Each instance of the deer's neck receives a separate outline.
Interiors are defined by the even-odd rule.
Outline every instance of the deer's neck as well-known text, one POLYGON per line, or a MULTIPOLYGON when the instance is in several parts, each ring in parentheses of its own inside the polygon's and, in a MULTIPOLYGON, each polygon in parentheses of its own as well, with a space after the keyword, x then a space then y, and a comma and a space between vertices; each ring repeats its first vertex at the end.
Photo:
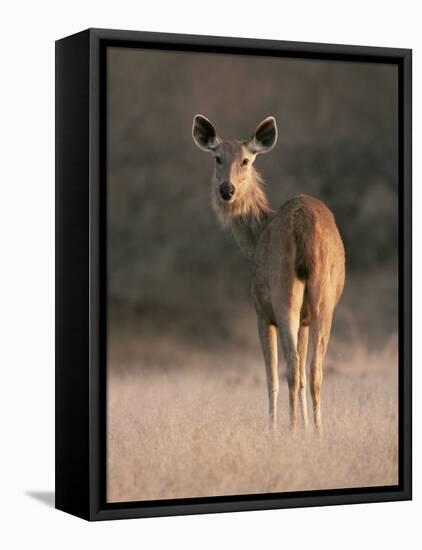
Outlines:
POLYGON ((236 241, 241 251, 249 260, 253 260, 256 245, 262 232, 266 226, 273 213, 272 209, 269 206, 267 198, 262 188, 263 182, 256 170, 253 175, 254 179, 248 187, 248 191, 236 201, 231 209, 223 214, 226 214, 224 221, 226 225, 229 225, 236 241))
POLYGON ((256 246, 260 236, 267 224, 270 216, 270 212, 263 212, 259 219, 251 219, 247 217, 240 217, 233 219, 230 225, 234 238, 244 256, 246 256, 249 260, 253 260, 256 246))

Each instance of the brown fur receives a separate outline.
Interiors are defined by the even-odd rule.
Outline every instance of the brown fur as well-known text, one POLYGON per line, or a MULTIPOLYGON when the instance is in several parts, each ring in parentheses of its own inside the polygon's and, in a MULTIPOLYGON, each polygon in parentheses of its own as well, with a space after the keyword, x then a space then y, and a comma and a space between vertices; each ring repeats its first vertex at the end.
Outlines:
POLYGON ((345 276, 345 257, 343 244, 331 211, 318 199, 304 195, 289 199, 276 213, 270 209, 263 188, 263 181, 252 165, 256 155, 271 150, 277 138, 275 120, 270 116, 260 124, 249 142, 225 141, 218 137, 210 122, 200 115, 194 118, 193 137, 200 148, 211 151, 216 160, 213 182, 212 204, 222 224, 230 227, 241 250, 252 263, 252 292, 258 319, 258 330, 266 364, 270 419, 272 426, 276 426, 276 407, 279 388, 278 377, 278 356, 277 333, 286 362, 290 404, 290 420, 293 428, 296 424, 298 402, 300 398, 303 421, 307 426, 306 383, 306 359, 309 331, 312 337, 313 353, 310 369, 314 420, 317 431, 321 431, 320 395, 323 375, 323 362, 329 341, 333 312, 342 294, 345 276), (229 181, 235 192, 229 200, 222 199, 219 194, 220 185, 229 181))

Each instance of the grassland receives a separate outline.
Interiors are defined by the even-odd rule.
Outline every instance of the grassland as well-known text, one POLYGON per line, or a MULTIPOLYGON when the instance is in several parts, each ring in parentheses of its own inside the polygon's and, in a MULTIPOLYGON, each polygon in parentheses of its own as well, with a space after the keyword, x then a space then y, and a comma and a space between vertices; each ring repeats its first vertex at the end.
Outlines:
POLYGON ((129 346, 120 340, 110 347, 108 379, 108 501, 123 501, 177 498, 387 485, 396 484, 398 473, 397 408, 397 359, 394 337, 384 349, 370 352, 363 346, 354 346, 352 351, 339 350, 334 343, 327 361, 323 390, 323 412, 324 434, 322 438, 317 437, 311 428, 306 431, 301 427, 293 434, 288 429, 288 396, 283 364, 280 365, 281 385, 279 398, 278 431, 274 438, 268 430, 264 366, 258 349, 254 352, 240 350, 235 354, 219 350, 188 350, 167 342, 168 349, 161 349, 162 355, 174 356, 174 364, 165 366, 145 357, 146 342, 139 341, 129 346))

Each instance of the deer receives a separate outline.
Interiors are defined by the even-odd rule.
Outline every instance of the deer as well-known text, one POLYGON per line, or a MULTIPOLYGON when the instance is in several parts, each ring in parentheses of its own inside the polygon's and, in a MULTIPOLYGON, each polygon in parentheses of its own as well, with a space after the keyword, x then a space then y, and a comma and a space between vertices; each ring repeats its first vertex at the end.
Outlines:
POLYGON ((299 401, 304 428, 308 426, 306 361, 310 331, 313 346, 310 367, 310 391, 312 400, 314 427, 317 434, 322 435, 321 408, 321 390, 323 378, 323 364, 329 342, 334 310, 340 300, 345 282, 345 250, 333 213, 321 200, 304 194, 288 199, 277 211, 271 210, 263 187, 265 182, 254 166, 257 156, 272 151, 276 144, 278 135, 276 120, 273 116, 266 117, 256 128, 251 138, 247 140, 222 139, 210 121, 203 115, 197 114, 193 117, 192 136, 195 144, 203 151, 210 153, 214 160, 211 200, 213 208, 221 225, 230 229, 241 252, 250 262, 252 278, 252 296, 256 312, 258 332, 266 368, 270 430, 277 432, 277 401, 279 390, 278 361, 278 349, 280 345, 286 364, 289 395, 289 427, 296 430, 299 401))

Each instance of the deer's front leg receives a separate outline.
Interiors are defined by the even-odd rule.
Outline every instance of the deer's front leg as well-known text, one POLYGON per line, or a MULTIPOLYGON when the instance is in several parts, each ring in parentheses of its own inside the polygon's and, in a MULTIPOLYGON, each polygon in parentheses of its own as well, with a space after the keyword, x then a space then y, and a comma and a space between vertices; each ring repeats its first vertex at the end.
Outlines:
POLYGON ((278 369, 277 335, 277 327, 273 324, 270 323, 258 315, 258 328, 260 340, 264 356, 266 368, 266 374, 268 393, 269 406, 270 426, 274 431, 276 430, 277 416, 277 399, 279 390, 278 369))

